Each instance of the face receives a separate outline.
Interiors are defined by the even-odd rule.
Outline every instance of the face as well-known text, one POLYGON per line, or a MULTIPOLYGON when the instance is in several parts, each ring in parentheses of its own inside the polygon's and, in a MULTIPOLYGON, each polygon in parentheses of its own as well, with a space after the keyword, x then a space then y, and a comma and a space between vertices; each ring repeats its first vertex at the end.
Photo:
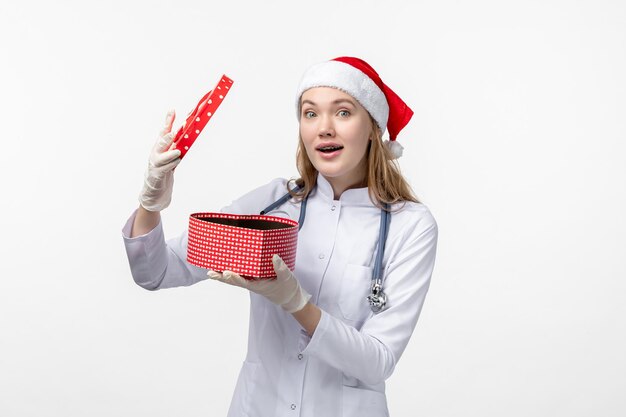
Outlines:
POLYGON ((317 87, 305 91, 301 98, 300 127, 300 134, 307 154, 314 167, 330 182, 334 189, 342 191, 353 186, 363 186, 366 177, 367 165, 366 153, 370 142, 372 131, 372 126, 369 114, 352 96, 337 89, 326 87, 317 87))

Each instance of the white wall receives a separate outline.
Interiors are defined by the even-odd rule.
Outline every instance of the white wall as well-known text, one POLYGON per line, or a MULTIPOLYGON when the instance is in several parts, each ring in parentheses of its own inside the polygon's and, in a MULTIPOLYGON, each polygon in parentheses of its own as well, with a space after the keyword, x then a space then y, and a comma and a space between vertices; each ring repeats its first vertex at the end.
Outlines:
POLYGON ((168 108, 178 109, 179 122, 224 72, 236 81, 230 95, 177 171, 173 203, 163 216, 167 236, 182 232, 191 211, 217 209, 239 195, 278 176, 295 176, 294 157, 297 129, 293 99, 296 84, 306 66, 343 54, 364 57, 415 110, 415 117, 399 138, 406 148, 401 167, 419 195, 437 218, 440 230, 438 257, 430 292, 414 336, 388 385, 389 406, 393 416, 622 416, 626 413, 625 248, 626 30, 626 5, 619 1, 478 1, 398 2, 316 0, 312 2, 109 1, 3 2, 0 6, 0 115, 4 156, 0 164, 2 248, 0 306, 0 416, 225 416, 246 344, 248 301, 245 292, 213 282, 152 293, 133 284, 119 231, 136 204, 147 157, 168 108))

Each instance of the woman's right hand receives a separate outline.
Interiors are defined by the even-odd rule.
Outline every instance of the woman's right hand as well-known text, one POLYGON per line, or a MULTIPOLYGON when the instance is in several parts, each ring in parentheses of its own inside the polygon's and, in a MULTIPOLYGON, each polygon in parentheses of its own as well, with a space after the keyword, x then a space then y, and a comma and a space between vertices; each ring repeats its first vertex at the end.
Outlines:
POLYGON ((177 149, 169 150, 175 134, 171 131, 173 122, 175 118, 175 114, 174 110, 170 110, 167 114, 165 124, 150 154, 147 168, 144 177, 144 182, 143 187, 139 196, 139 201, 142 207, 151 212, 159 212, 169 206, 172 196, 174 178, 173 177, 173 170, 181 161, 180 157, 181 151, 177 149))

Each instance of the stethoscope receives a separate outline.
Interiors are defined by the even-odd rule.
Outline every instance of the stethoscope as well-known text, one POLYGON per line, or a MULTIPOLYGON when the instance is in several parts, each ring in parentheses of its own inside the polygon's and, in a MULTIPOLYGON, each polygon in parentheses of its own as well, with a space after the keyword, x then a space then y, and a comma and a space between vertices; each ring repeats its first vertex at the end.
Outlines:
MULTIPOLYGON (((381 210, 378 245, 379 249, 377 253, 371 282, 370 293, 366 298, 372 311, 376 313, 384 310, 386 306, 387 298, 383 290, 383 276, 381 272, 385 245, 387 238, 390 219, 389 205, 384 202, 381 210)), ((261 216, 271 211, 285 203, 292 197, 290 193, 289 192, 260 212, 261 216)), ((299 230, 301 229, 305 219, 306 207, 308 196, 301 202, 299 221, 299 230)), ((297 186, 291 191, 298 191, 303 187, 297 186)))

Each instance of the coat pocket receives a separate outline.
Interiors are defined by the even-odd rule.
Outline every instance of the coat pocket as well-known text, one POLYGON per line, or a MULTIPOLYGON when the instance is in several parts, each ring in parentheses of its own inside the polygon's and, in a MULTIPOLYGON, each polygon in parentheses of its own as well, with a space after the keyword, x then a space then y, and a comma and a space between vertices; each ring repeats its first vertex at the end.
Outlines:
POLYGON ((258 370, 261 365, 258 363, 244 361, 239 374, 228 415, 241 415, 248 416, 250 413, 250 407, 253 400, 254 389, 255 389, 258 370))
POLYGON ((371 310, 366 299, 370 291, 372 274, 373 268, 359 265, 348 264, 342 277, 338 302, 338 306, 343 318, 352 321, 364 321, 368 316, 371 310))
POLYGON ((354 386, 344 385, 342 391, 343 396, 342 407, 342 417, 387 417, 389 416, 386 398, 385 394, 381 392, 369 390, 354 386))

